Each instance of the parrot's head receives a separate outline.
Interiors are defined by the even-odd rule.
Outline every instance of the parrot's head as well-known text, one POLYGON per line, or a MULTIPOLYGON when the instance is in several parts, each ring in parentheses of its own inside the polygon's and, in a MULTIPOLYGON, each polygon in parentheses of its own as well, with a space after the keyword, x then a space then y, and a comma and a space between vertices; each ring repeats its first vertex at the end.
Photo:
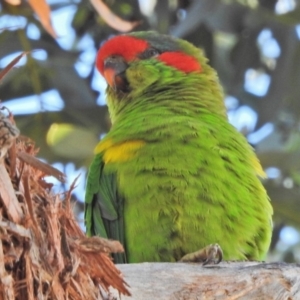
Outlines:
POLYGON ((137 106, 151 103, 158 105, 167 99, 174 101, 185 101, 185 95, 193 95, 193 99, 211 112, 219 113, 224 116, 226 115, 223 101, 222 92, 216 73, 207 63, 207 60, 200 49, 186 41, 153 32, 137 32, 114 37, 104 43, 97 54, 96 65, 99 71, 106 80, 108 84, 107 91, 107 102, 113 122, 115 118, 126 106, 137 106))

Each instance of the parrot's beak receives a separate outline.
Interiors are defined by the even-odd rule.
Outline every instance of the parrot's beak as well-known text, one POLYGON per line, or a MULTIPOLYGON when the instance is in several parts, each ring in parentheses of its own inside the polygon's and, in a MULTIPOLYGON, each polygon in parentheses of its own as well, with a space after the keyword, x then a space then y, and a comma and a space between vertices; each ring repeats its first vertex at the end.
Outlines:
POLYGON ((121 91, 125 92, 128 91, 128 83, 126 79, 125 72, 128 67, 128 65, 121 56, 112 56, 107 58, 104 62, 104 70, 103 74, 107 82, 113 89, 117 91, 121 91))

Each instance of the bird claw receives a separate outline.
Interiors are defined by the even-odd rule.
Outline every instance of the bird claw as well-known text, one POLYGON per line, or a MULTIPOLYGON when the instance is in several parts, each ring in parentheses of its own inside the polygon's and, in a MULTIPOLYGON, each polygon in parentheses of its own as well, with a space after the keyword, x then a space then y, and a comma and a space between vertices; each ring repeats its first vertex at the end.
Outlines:
POLYGON ((217 244, 212 244, 206 247, 207 251, 208 254, 206 259, 203 263, 203 265, 212 264, 210 263, 218 264, 222 261, 223 257, 223 252, 221 247, 217 244))
POLYGON ((223 257, 223 252, 221 248, 218 244, 211 244, 193 253, 190 253, 186 255, 181 258, 180 262, 202 262, 204 265, 213 264, 211 263, 218 264, 222 261, 223 257))

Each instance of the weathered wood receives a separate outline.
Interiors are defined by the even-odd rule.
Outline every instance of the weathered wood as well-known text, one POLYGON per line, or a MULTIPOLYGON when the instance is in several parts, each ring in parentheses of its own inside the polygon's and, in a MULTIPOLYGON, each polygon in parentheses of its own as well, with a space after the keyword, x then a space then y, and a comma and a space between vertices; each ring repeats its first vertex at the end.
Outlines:
MULTIPOLYGON (((130 286, 132 297, 128 297, 122 296, 122 300, 128 299, 137 300, 151 300, 155 299, 170 300, 205 300, 231 300, 235 299, 244 300, 251 300, 255 299, 266 300, 300 300, 300 264, 272 263, 250 262, 223 262, 218 265, 210 265, 204 267, 199 264, 193 263, 147 263, 118 265, 124 276, 126 281, 130 286)), ((119 300, 117 293, 111 293, 119 300)))

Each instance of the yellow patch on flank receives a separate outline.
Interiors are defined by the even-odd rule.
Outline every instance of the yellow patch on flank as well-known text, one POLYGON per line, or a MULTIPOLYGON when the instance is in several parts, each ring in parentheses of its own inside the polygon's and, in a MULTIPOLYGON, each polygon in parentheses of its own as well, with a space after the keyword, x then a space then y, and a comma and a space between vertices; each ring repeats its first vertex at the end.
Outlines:
POLYGON ((117 162, 126 161, 134 157, 134 152, 145 144, 145 141, 139 140, 131 140, 119 143, 114 144, 111 139, 107 139, 109 140, 104 140, 99 142, 94 151, 95 154, 98 154, 102 152, 104 153, 103 158, 105 163, 110 163, 117 162))
POLYGON ((267 177, 266 174, 263 169, 257 157, 255 156, 253 156, 252 159, 252 163, 253 165, 257 175, 262 178, 266 178, 267 177))

